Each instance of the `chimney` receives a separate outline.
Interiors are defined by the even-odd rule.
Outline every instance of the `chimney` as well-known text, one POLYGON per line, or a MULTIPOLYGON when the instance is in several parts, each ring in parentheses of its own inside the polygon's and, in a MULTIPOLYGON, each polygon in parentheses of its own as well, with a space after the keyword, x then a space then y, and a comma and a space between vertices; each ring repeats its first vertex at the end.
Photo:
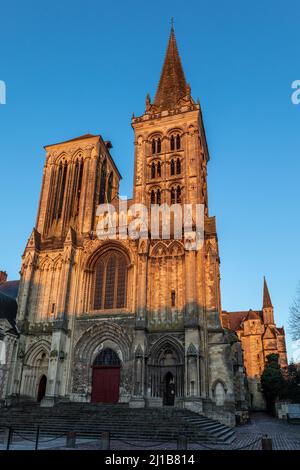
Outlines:
POLYGON ((6 282, 7 280, 7 273, 4 271, 0 271, 0 283, 6 282))

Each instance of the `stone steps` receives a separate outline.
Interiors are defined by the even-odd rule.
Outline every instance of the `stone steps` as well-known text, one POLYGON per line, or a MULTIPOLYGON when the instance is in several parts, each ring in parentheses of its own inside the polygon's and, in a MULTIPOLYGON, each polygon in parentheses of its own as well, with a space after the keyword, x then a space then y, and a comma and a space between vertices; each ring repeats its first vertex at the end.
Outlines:
POLYGON ((72 403, 59 404, 51 408, 41 408, 38 404, 25 404, 6 409, 0 409, 0 429, 6 426, 11 426, 17 433, 28 436, 33 436, 36 432, 37 427, 39 424, 42 435, 59 435, 71 431, 76 431, 78 436, 97 439, 102 431, 110 431, 113 438, 137 440, 151 440, 155 439, 163 441, 174 440, 181 434, 186 435, 190 440, 215 443, 230 443, 234 438, 234 430, 212 419, 199 415, 188 410, 165 407, 161 408, 152 408, 134 409, 122 404, 113 405, 72 403))

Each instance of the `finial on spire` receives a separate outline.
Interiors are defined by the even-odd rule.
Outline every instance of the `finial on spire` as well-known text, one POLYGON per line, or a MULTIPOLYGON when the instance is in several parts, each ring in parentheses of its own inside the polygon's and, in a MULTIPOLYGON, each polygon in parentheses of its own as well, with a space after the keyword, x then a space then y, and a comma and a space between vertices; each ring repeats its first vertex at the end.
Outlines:
POLYGON ((171 31, 174 31, 174 17, 171 17, 171 22, 170 20, 171 26, 171 31))

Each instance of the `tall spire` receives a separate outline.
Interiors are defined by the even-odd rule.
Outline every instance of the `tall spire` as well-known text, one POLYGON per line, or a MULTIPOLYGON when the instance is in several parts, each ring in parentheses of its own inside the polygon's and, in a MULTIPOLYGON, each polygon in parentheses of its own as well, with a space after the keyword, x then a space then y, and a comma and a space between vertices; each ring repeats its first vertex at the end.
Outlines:
POLYGON ((172 23, 168 46, 162 71, 154 102, 154 105, 160 108, 160 110, 169 110, 174 108, 180 99, 187 95, 187 91, 188 85, 187 85, 179 54, 176 41, 173 24, 172 23))
POLYGON ((271 308, 273 307, 270 296, 266 280, 265 276, 264 278, 264 282, 263 295, 263 308, 271 308))

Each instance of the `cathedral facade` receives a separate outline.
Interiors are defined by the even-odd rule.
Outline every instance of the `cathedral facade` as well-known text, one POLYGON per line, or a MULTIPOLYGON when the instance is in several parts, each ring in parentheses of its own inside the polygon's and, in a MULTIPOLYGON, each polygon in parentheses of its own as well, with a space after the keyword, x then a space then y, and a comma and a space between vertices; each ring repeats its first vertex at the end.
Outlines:
POLYGON ((86 402, 121 402, 133 407, 175 406, 187 408, 233 425, 236 415, 247 410, 247 394, 241 345, 238 335, 221 309, 218 241, 215 218, 209 215, 207 191, 207 165, 209 157, 200 103, 193 100, 190 87, 186 81, 172 27, 162 72, 154 101, 147 95, 145 113, 132 119, 135 153, 133 198, 127 202, 129 208, 138 203, 150 208, 154 204, 201 204, 204 208, 204 240, 199 250, 187 250, 183 239, 121 238, 101 239, 97 236, 98 204, 109 203, 118 211, 120 174, 110 154, 111 143, 100 136, 88 134, 68 141, 47 146, 42 186, 36 225, 29 239, 23 255, 17 312, 18 349, 11 365, 6 396, 40 401, 42 406, 51 406, 59 400, 86 402))

